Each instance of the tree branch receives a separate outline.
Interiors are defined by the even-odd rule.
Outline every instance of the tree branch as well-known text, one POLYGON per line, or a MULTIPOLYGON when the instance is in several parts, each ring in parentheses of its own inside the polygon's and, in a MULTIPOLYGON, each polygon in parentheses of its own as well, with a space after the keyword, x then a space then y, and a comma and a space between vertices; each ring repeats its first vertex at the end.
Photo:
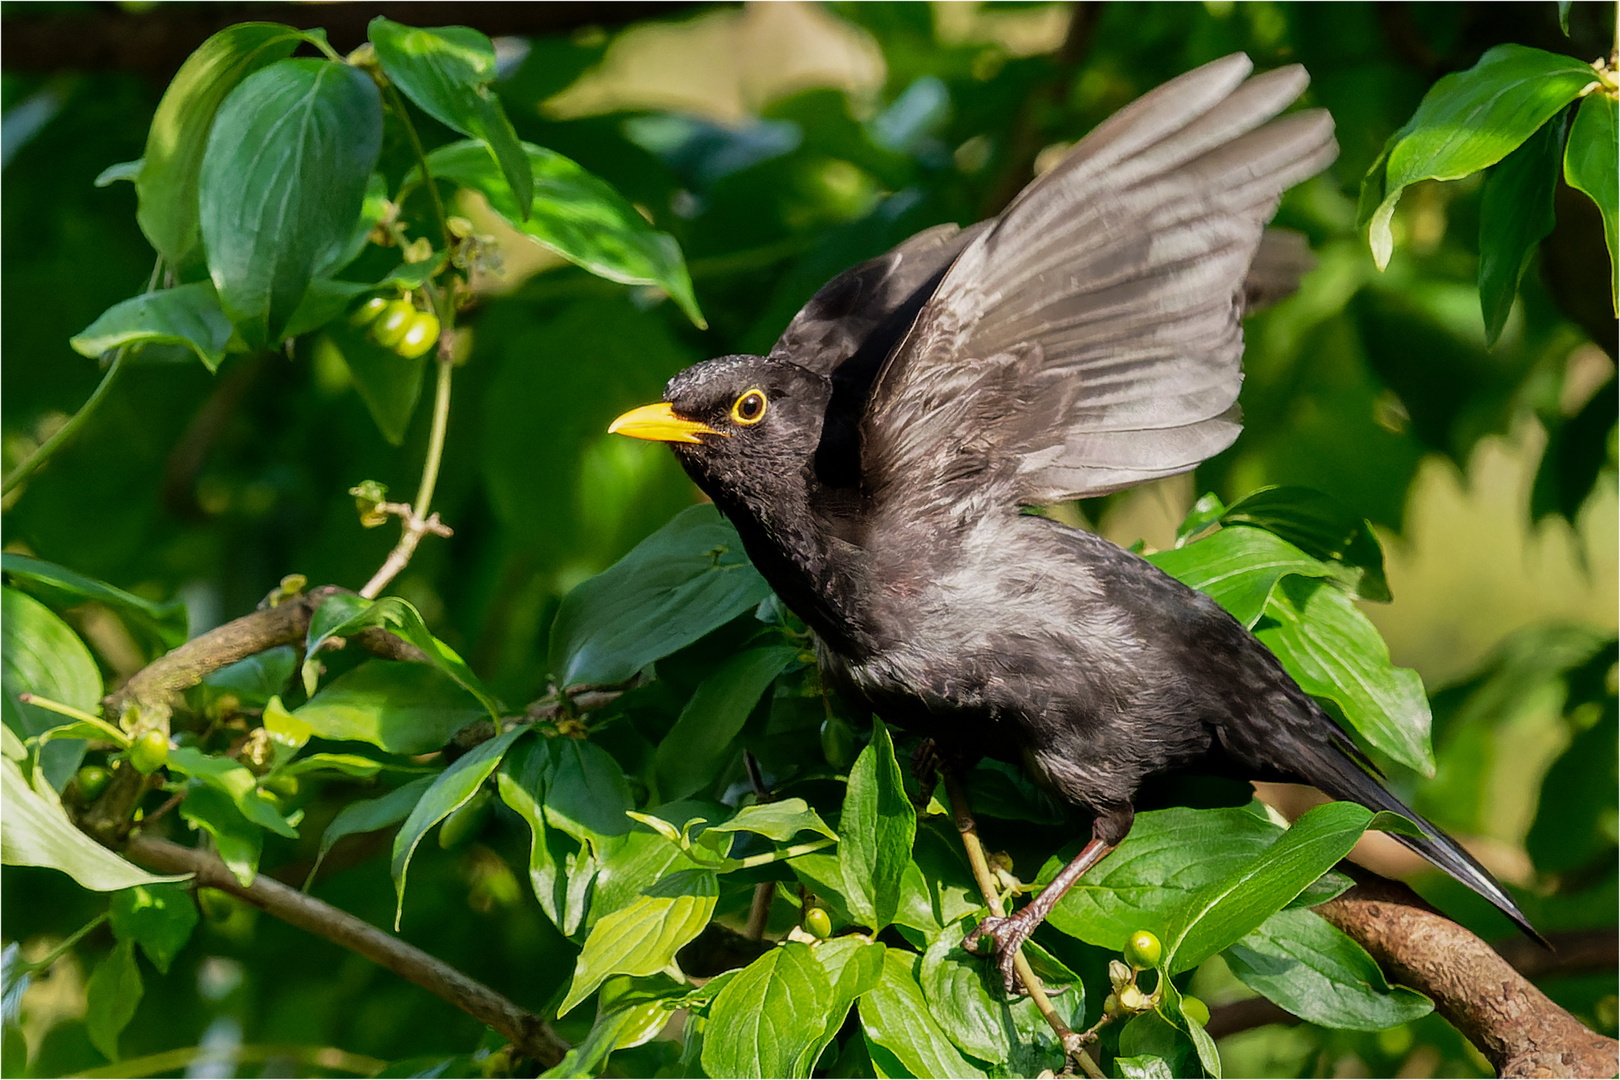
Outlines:
MULTIPOLYGON (((115 721, 134 704, 148 710, 169 708, 173 696, 201 682, 207 674, 276 646, 302 643, 313 615, 324 599, 345 591, 336 586, 322 586, 287 599, 273 607, 257 610, 186 642, 135 673, 122 687, 103 698, 104 715, 115 721)), ((373 627, 356 634, 354 639, 369 652, 381 658, 422 662, 427 659, 418 648, 381 628, 373 627)))
POLYGON ((1436 1010, 1481 1050, 1502 1076, 1573 1077, 1615 1075, 1620 1043, 1593 1032, 1540 991, 1483 940, 1434 910, 1406 886, 1357 870, 1357 886, 1315 910, 1365 947, 1392 979, 1421 991, 1434 999, 1436 1010))
POLYGON ((352 915, 261 874, 245 888, 215 855, 139 834, 130 841, 125 852, 138 863, 164 873, 194 873, 196 884, 230 893, 284 921, 353 951, 417 984, 505 1036, 519 1052, 548 1068, 560 1062, 569 1047, 541 1018, 429 954, 352 915))

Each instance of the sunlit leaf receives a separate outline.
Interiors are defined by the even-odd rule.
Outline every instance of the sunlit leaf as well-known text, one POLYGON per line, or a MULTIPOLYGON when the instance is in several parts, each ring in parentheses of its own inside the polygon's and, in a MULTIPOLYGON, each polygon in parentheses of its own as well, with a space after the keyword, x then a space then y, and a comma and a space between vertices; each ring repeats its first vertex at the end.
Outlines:
POLYGON ((497 76, 494 46, 486 35, 462 25, 423 29, 409 27, 379 16, 370 22, 367 33, 385 73, 401 91, 430 116, 454 130, 482 141, 498 163, 518 208, 527 208, 534 199, 534 182, 524 150, 491 84, 497 76))
POLYGON ((611 974, 650 975, 669 967, 679 949, 698 935, 710 920, 718 895, 718 878, 712 871, 683 871, 664 877, 639 899, 597 921, 586 938, 569 990, 557 1012, 563 1016, 585 999, 611 974))
POLYGON ((1418 992, 1389 984, 1379 967, 1359 944, 1311 910, 1297 909, 1280 910, 1225 951, 1226 962, 1237 979, 1298 1017, 1326 1027, 1370 1031, 1381 1030, 1414 1020, 1432 1011, 1432 1003, 1418 992))
POLYGON ((1393 137, 1363 182, 1360 223, 1367 225, 1374 258, 1380 268, 1387 266, 1394 244, 1389 222, 1404 188, 1423 179, 1455 180, 1501 161, 1596 80, 1591 67, 1573 58, 1515 44, 1502 44, 1487 51, 1473 68, 1441 77, 1427 93, 1409 123, 1393 137))
POLYGON ((906 870, 911 864, 911 852, 916 826, 916 813, 907 794, 886 726, 877 722, 872 739, 851 770, 839 826, 838 860, 851 915, 875 932, 892 922, 898 909, 906 870))
POLYGON ((208 136, 222 101, 247 76, 291 54, 300 44, 311 39, 311 34, 282 24, 251 22, 232 25, 208 38, 187 59, 169 85, 153 117, 136 181, 140 201, 136 219, 146 235, 170 267, 183 274, 203 262, 198 205, 198 180, 208 136))
POLYGON ((1597 204, 1603 220, 1605 239, 1611 262, 1611 298, 1616 311, 1620 313, 1620 243, 1617 239, 1617 223, 1620 219, 1619 201, 1620 169, 1616 159, 1620 151, 1620 104, 1611 93, 1598 92, 1590 94, 1582 101, 1571 126, 1564 159, 1564 178, 1570 186, 1585 193, 1597 204))
POLYGON ((212 373, 222 361, 232 333, 232 323, 222 310, 212 282, 197 282, 132 297, 111 307, 69 342, 82 355, 93 359, 121 346, 177 345, 189 348, 212 373))
MULTIPOLYGON (((100 672, 87 647, 66 623, 33 597, 8 587, 0 591, 0 711, 6 726, 23 739, 61 726, 65 718, 40 706, 19 702, 18 694, 33 693, 96 715, 103 689, 100 672)), ((62 790, 83 756, 83 742, 75 739, 55 739, 41 750, 40 764, 53 789, 62 790)))
POLYGON ((198 196, 201 231, 210 273, 222 307, 250 348, 276 344, 315 275, 344 248, 354 228, 381 145, 382 120, 380 101, 374 81, 353 66, 316 59, 287 59, 249 75, 221 103, 202 160, 198 196))
POLYGON ((707 325, 697 305, 686 265, 674 237, 655 229, 613 187, 564 156, 527 142, 522 144, 534 177, 533 203, 526 208, 518 202, 485 145, 469 141, 440 146, 427 156, 430 173, 481 193, 495 211, 530 238, 597 275, 621 283, 662 287, 699 328, 707 325))

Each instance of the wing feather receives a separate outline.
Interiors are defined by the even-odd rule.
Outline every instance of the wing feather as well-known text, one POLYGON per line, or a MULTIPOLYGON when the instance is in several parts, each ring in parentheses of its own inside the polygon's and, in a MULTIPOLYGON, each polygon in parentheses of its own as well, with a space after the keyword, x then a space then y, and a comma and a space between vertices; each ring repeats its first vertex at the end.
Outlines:
POLYGON ((1249 59, 1237 54, 1192 71, 1143 97, 1098 127, 1065 160, 1022 193, 999 219, 963 247, 880 374, 862 418, 862 480, 875 494, 919 492, 948 478, 1000 485, 1003 502, 1048 502, 1101 493, 1190 469, 1237 438, 1244 304, 1285 296, 1310 258, 1296 239, 1269 240, 1265 228, 1284 190, 1327 167, 1337 152, 1330 118, 1320 109, 1277 117, 1304 89, 1308 77, 1297 65, 1249 78, 1249 59), (1256 264, 1264 275, 1245 286, 1256 264))

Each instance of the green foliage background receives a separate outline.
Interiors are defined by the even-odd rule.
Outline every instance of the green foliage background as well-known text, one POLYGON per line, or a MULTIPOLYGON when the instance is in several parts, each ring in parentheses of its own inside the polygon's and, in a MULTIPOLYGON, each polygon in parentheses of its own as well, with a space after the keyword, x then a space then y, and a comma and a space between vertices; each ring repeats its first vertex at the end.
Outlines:
MULTIPOLYGON (((1266 485, 1326 492, 1348 520, 1376 525, 1388 551, 1423 517, 1436 461, 1478 468, 1484 450, 1504 444, 1529 454, 1534 477, 1491 528, 1576 527, 1568 578, 1612 584, 1616 485, 1613 283, 1601 220, 1590 199, 1561 184, 1555 222, 1491 345, 1480 308, 1481 219, 1489 216, 1489 180, 1423 181, 1406 190, 1392 218, 1394 255, 1381 273, 1358 221, 1359 185, 1437 79, 1513 42, 1589 60, 1613 48, 1613 6, 1569 5, 1106 4, 1074 24, 1065 6, 1005 4, 992 13, 881 3, 794 10, 800 22, 728 10, 512 44, 494 85, 517 137, 566 156, 613 187, 678 241, 692 284, 690 303, 649 285, 625 285, 541 256, 475 200, 457 205, 483 229, 504 238, 505 276, 478 275, 435 507, 456 534, 427 539, 390 591, 408 601, 513 715, 572 671, 603 577, 570 594, 696 500, 664 448, 604 435, 623 409, 655 399, 664 379, 712 355, 765 351, 796 308, 830 275, 920 229, 998 210, 1026 179, 1039 150, 1074 140, 1116 108, 1186 68, 1239 49, 1264 67, 1300 61, 1313 77, 1310 101, 1332 110, 1341 159, 1290 195, 1277 222, 1306 233, 1321 264, 1299 296, 1249 321, 1243 404, 1247 431, 1193 483, 1057 511, 1168 548, 1194 493, 1214 492, 1233 509, 1266 485), (659 108, 644 87, 682 48, 794 56, 795 39, 837 54, 807 78, 770 80, 764 58, 733 86, 696 79, 683 107, 659 108)), ((396 428, 355 388, 366 376, 321 348, 315 334, 285 349, 231 355, 212 373, 186 349, 140 353, 80 435, 4 502, 4 544, 157 602, 184 600, 192 635, 251 610, 287 574, 359 588, 393 546, 396 528, 361 529, 349 489, 372 478, 403 499, 414 489, 430 431, 431 372, 414 408, 392 407, 396 428)), ((1402 654, 1402 582, 1392 605, 1369 613, 1397 646, 1395 662, 1427 676, 1437 770, 1432 780, 1389 751, 1395 788, 1445 828, 1484 839, 1537 925, 1549 930, 1613 927, 1615 913, 1614 606, 1547 598, 1547 610, 1486 619, 1489 653, 1431 643, 1402 654)), ((453 1071, 479 1069, 480 1025, 436 999, 324 941, 215 895, 177 954, 136 956, 116 909, 6 1016, 5 1075, 59 1075, 173 1048, 235 1038, 251 1045, 333 1046, 390 1062, 390 1075, 452 1056, 453 1071), (98 996, 134 971, 145 987, 122 1034, 98 996)), ((135 186, 92 185, 114 163, 140 157, 161 90, 128 74, 4 74, 3 450, 6 473, 87 397, 101 376, 68 342, 148 281, 153 251, 137 224, 135 186)), ((785 637, 760 644, 757 596, 674 652, 651 652, 659 678, 593 719, 592 749, 626 802, 710 799, 687 818, 728 813, 747 794, 739 749, 826 815, 835 812, 867 718, 835 716, 785 637), (694 716, 737 715, 710 761, 693 752, 694 716)), ((403 935, 537 1012, 594 990, 569 995, 581 942, 565 902, 538 900, 526 879, 531 830, 508 788, 559 767, 526 738, 475 797, 451 844, 429 837, 415 849, 403 935)), ((1484 1063, 1436 1016, 1375 1032, 1269 1026, 1222 1042, 1228 1074, 1480 1074, 1484 1063)), ((299 838, 264 838, 263 870, 387 927, 396 915, 388 832, 338 840, 315 873, 321 833, 343 808, 416 779, 409 772, 305 784, 299 838)), ((4 939, 34 960, 108 907, 52 870, 6 866, 4 939)), ((976 795, 992 848, 1006 848, 1026 879, 1075 836, 1075 828, 996 770, 977 777, 976 795)), ((109 688, 175 641, 106 616, 113 606, 67 606, 109 688)), ((1615 1032, 1613 974, 1549 980, 1543 988, 1599 1030, 1615 1032)), ((1488 939, 1510 932, 1505 919, 1450 881, 1429 875, 1417 887, 1488 939)), ((1084 979, 1092 998, 1076 1007, 1094 1019, 1110 953, 1055 932, 1039 940, 1084 979)), ((662 1039, 613 1056, 622 1076, 683 1070, 677 1046, 662 1039)), ((921 1066, 847 1037, 831 1075, 921 1066)), ((914 857, 942 881, 959 872, 938 823, 919 822, 914 857)), ((1191 989, 1217 1005, 1250 992, 1216 959, 1192 975, 1191 989)), ((719 878, 714 915, 737 925, 753 893, 751 871, 719 878)), ((775 960, 780 985, 834 988, 798 948, 775 960)), ((861 1014, 869 1035, 907 1015, 904 995, 879 996, 861 1014)), ((484 131, 413 113, 430 149, 484 131)), ((834 913, 863 925, 889 921, 879 895, 834 913)), ((385 129, 382 170, 402 174, 410 154, 393 128, 385 129)), ((1355 556, 1311 551, 1379 598, 1355 556)), ((1479 595, 1510 584, 1519 566, 1493 565, 1471 583, 1479 595)), ((559 1030, 579 1043, 592 1025, 589 1008, 570 1013, 559 1030)), ((510 156, 463 184, 496 192, 510 156)), ((538 191, 560 166, 530 154, 538 191)), ((779 901, 773 933, 798 919, 779 901)))

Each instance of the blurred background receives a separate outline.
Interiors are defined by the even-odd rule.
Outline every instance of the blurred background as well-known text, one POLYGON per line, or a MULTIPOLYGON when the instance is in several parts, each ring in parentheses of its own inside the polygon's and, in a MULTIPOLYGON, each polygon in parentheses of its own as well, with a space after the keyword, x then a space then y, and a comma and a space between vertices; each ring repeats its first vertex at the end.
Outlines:
MULTIPOLYGON (((1614 4, 1572 3, 1564 36, 1556 4, 1025 3, 811 4, 0 4, 0 244, 0 447, 7 472, 79 407, 100 377, 67 339, 147 282, 153 254, 136 225, 134 188, 92 184, 107 165, 141 156, 151 113, 178 64, 213 30, 249 18, 325 27, 340 52, 356 46, 376 13, 417 25, 465 23, 496 37, 504 104, 523 138, 564 153, 611 182, 683 246, 709 329, 697 331, 661 293, 597 280, 524 242, 506 246, 503 269, 479 276, 468 363, 458 374, 438 508, 456 536, 427 542, 395 586, 514 708, 545 692, 546 630, 561 595, 698 497, 664 448, 604 435, 613 415, 655 397, 674 371, 714 354, 766 351, 791 315, 827 277, 929 225, 989 216, 1098 121, 1151 87, 1202 62, 1242 49, 1262 68, 1301 61, 1314 78, 1306 102, 1332 110, 1343 152, 1330 171, 1289 194, 1277 222, 1307 233, 1320 263, 1298 295, 1248 322, 1243 437, 1198 472, 1066 511, 1120 543, 1165 547, 1200 492, 1231 500, 1266 484, 1304 484, 1327 492, 1379 527, 1394 602, 1367 606, 1398 664, 1418 669, 1434 702, 1438 776, 1394 781, 1501 877, 1530 891, 1529 916, 1549 931, 1615 926, 1616 332, 1601 224, 1591 202, 1561 186, 1557 217, 1500 342, 1487 350, 1476 282, 1480 176, 1410 189, 1394 217, 1395 258, 1380 274, 1354 221, 1360 177, 1436 78, 1509 41, 1594 60, 1614 47, 1614 4)), ((4 502, 3 543, 150 597, 186 601, 194 634, 249 610, 287 574, 358 588, 394 543, 393 529, 362 530, 348 488, 369 478, 409 492, 420 470, 428 418, 421 408, 399 447, 380 436, 340 361, 301 349, 230 360, 213 376, 195 362, 135 365, 75 442, 4 502)), ((479 1037, 473 1022, 354 957, 235 908, 210 922, 208 945, 181 958, 196 971, 147 988, 126 1052, 217 1040, 323 1042, 390 1059, 479 1037)), ((551 929, 501 858, 434 852, 420 861, 421 945, 498 986, 520 975, 502 966, 543 954, 551 929)), ((1271 1024, 1223 1040, 1233 1075, 1461 1075, 1484 1067, 1436 1017, 1377 1037, 1271 1024)), ((57 1075, 101 1062, 83 1035, 83 974, 64 964, 29 990, 28 1074, 57 1075)), ((43 955, 95 899, 48 872, 5 871, 5 937, 43 955)), ((1552 977, 1544 988, 1602 1031, 1616 1032, 1615 975, 1552 977)), ((392 894, 377 859, 331 878, 324 897, 378 921, 392 894)), ((142 662, 115 620, 79 626, 120 677, 142 662)), ((1468 895, 1435 880, 1422 888, 1493 939, 1509 929, 1468 895)), ((499 236, 495 215, 469 201, 460 211, 499 236)))

